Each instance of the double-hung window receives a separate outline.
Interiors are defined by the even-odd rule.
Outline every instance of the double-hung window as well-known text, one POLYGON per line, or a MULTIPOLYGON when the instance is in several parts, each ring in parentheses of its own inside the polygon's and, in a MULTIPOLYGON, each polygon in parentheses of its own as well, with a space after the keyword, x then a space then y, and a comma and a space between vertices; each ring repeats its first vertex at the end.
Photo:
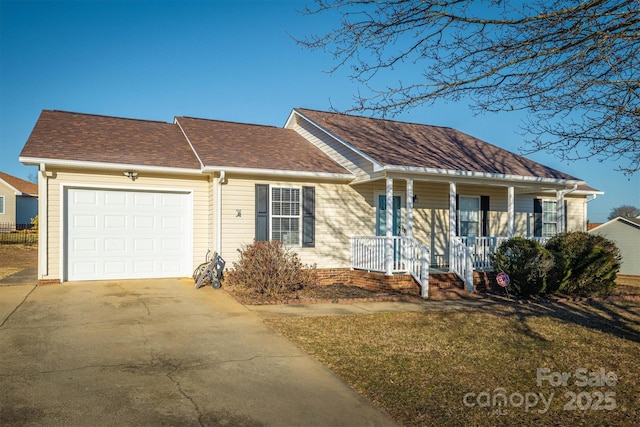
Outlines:
POLYGON ((288 245, 300 245, 301 225, 301 188, 277 187, 271 187, 271 220, 272 224, 271 228, 272 234, 271 239, 278 240, 288 245))
POLYGON ((542 200, 542 237, 551 237, 557 235, 557 201, 553 200, 542 200))
POLYGON ((476 237, 480 236, 480 197, 474 197, 460 196, 459 201, 459 236, 476 237))
POLYGON ((0 196, 0 214, 5 214, 5 196, 0 196))
POLYGON ((255 184, 256 215, 255 230, 255 237, 256 241, 278 240, 287 245, 306 247, 315 247, 315 187, 310 186, 296 187, 272 186, 265 184, 255 184))

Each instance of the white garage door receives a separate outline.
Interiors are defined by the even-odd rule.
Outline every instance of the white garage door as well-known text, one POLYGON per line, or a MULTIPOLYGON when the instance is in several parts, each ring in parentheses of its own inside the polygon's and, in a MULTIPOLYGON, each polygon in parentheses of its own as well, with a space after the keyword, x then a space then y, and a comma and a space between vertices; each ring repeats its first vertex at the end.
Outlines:
POLYGON ((69 188, 65 192, 65 255, 66 279, 70 281, 173 277, 191 276, 191 257, 192 225, 189 194, 161 192, 141 192, 69 188))

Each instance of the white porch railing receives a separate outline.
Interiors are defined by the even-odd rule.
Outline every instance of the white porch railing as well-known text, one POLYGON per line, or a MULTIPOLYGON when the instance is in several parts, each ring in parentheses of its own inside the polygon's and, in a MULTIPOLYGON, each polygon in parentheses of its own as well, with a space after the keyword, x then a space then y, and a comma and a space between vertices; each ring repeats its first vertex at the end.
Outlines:
MULTIPOLYGON (((428 298, 429 249, 414 238, 403 236, 392 236, 391 240, 392 248, 392 264, 391 273, 409 273, 421 284, 421 297, 428 298)), ((387 272, 385 260, 385 244, 388 238, 384 236, 357 236, 351 238, 351 268, 356 269, 383 273, 387 272)))
MULTIPOLYGON (((498 246, 510 238, 509 237, 503 236, 477 237, 468 237, 460 237, 463 243, 469 250, 474 269, 479 270, 493 269, 491 258, 498 246)), ((530 237, 529 239, 537 241, 541 244, 545 244, 549 237, 530 237)))
MULTIPOLYGON (((492 270, 491 258, 498 246, 510 238, 501 236, 493 236, 491 237, 456 237, 452 239, 449 263, 449 270, 457 274, 464 283, 467 290, 473 291, 473 270, 492 270)), ((428 297, 429 249, 414 238, 403 236, 394 236, 390 238, 392 273, 410 273, 421 285, 421 296, 428 297)), ((387 272, 385 260, 385 244, 388 239, 384 236, 358 236, 351 239, 351 268, 373 272, 383 273, 387 272)), ((548 237, 533 237, 529 239, 535 240, 542 244, 546 243, 548 237)))
POLYGON ((450 271, 456 274, 464 283, 467 290, 472 291, 473 289, 473 274, 474 268, 473 263, 473 259, 470 248, 465 243, 461 237, 453 237, 451 240, 451 248, 449 266, 450 271))

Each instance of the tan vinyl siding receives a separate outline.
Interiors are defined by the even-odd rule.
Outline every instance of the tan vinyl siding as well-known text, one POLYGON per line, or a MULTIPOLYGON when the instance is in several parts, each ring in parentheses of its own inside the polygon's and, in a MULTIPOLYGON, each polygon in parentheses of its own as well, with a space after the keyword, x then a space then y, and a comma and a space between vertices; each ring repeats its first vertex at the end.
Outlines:
POLYGON ((316 264, 319 268, 342 267, 350 267, 350 238, 356 235, 371 235, 373 228, 372 208, 363 194, 348 185, 325 182, 290 181, 255 179, 248 177, 229 177, 223 188, 222 216, 223 242, 222 253, 230 268, 238 259, 238 249, 253 242, 255 237, 255 184, 264 184, 279 187, 294 187, 311 186, 315 188, 315 247, 307 248, 293 245, 292 249, 299 254, 305 264, 316 264))
POLYGON ((2 183, 0 183, 0 196, 4 196, 4 212, 0 214, 0 223, 16 223, 16 198, 15 193, 13 190, 2 183))
POLYGON ((194 266, 201 262, 209 246, 211 232, 210 228, 209 185, 207 176, 170 176, 156 175, 149 173, 140 173, 136 181, 132 181, 119 172, 105 173, 83 170, 81 171, 49 171, 53 176, 48 179, 48 221, 47 225, 48 245, 47 251, 48 261, 48 275, 39 278, 45 280, 62 280, 62 261, 61 257, 62 231, 62 219, 61 194, 63 187, 72 186, 102 189, 116 188, 126 190, 153 190, 157 191, 168 190, 187 191, 191 192, 193 200, 192 212, 193 216, 193 260, 194 266))
POLYGON ((370 175, 373 171, 373 166, 371 162, 356 154, 353 151, 342 144, 332 141, 328 143, 324 140, 332 138, 320 130, 315 126, 299 116, 296 116, 296 123, 292 128, 303 137, 312 143, 339 164, 357 177, 364 175, 370 175))
POLYGON ((584 197, 565 197, 566 205, 567 227, 567 231, 577 231, 586 232, 586 219, 584 215, 585 213, 585 201, 584 197))

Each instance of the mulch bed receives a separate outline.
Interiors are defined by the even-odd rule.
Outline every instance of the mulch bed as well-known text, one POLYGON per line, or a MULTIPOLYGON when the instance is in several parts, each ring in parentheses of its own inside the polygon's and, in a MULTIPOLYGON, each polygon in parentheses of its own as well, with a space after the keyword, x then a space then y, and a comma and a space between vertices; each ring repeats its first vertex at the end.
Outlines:
POLYGON ((245 293, 240 289, 227 286, 222 287, 239 302, 244 305, 299 304, 342 303, 367 302, 398 301, 416 301, 422 299, 416 296, 398 293, 386 292, 376 292, 353 286, 349 286, 341 284, 334 284, 330 285, 320 285, 307 287, 291 295, 284 296, 283 298, 276 300, 272 300, 259 295, 249 295, 245 293))

